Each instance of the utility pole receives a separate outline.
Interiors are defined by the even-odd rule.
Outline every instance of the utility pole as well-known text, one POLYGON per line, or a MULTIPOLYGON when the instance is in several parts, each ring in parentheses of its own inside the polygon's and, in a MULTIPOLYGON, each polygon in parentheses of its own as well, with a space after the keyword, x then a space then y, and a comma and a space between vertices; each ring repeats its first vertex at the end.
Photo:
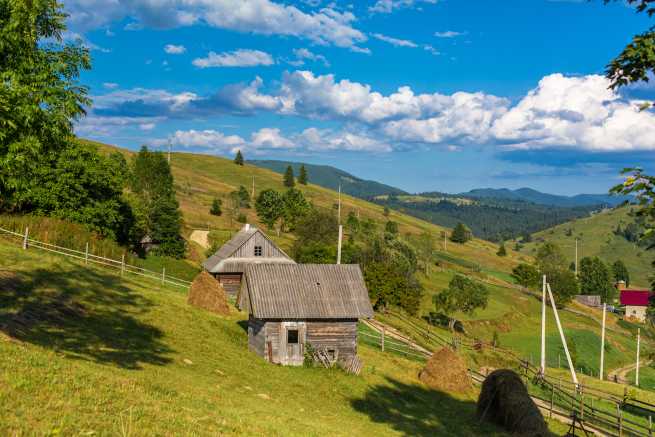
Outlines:
POLYGON ((546 289, 546 275, 543 275, 542 282, 542 309, 541 332, 541 359, 540 368, 542 376, 545 375, 546 361, 545 352, 546 354, 546 289))
POLYGON ((341 224, 341 184, 339 184, 338 193, 338 223, 341 224))
POLYGON ((169 138, 168 145, 168 162, 170 166, 171 158, 172 144, 169 138))
POLYGON ((554 298, 549 283, 546 284, 550 300, 553 310, 556 322, 561 339, 564 349, 572 379, 573 382, 577 388, 579 384, 571 358, 565 337, 558 314, 554 298))
POLYGON ((599 379, 603 381, 604 365, 604 357, 605 335, 606 313, 606 303, 604 303, 603 306, 602 327, 601 340, 600 360, 599 379))
POLYGON ((255 177, 253 174, 252 179, 252 192, 251 197, 254 202, 255 196, 255 177))
POLYGON ((637 386, 639 386, 639 368, 640 348, 640 328, 638 328, 637 335, 637 350, 636 363, 635 384, 637 386))
POLYGON ((575 272, 576 278, 578 275, 578 239, 579 238, 575 237, 575 272))
POLYGON ((337 260, 337 264, 341 264, 341 256, 342 246, 343 226, 339 224, 338 243, 337 260))

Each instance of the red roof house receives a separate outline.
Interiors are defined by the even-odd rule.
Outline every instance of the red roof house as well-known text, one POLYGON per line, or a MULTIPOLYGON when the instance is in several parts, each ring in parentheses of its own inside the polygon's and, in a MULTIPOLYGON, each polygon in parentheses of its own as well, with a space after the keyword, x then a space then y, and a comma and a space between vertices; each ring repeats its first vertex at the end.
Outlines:
POLYGON ((627 289, 620 291, 620 301, 621 305, 636 306, 648 306, 650 297, 653 293, 647 290, 637 290, 627 289))

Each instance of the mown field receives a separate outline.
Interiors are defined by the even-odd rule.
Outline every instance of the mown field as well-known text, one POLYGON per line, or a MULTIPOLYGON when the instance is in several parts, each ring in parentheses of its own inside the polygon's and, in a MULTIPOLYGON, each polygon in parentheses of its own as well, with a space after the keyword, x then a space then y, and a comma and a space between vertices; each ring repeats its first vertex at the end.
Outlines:
POLYGON ((25 251, 0 239, 0 409, 3 413, 0 428, 1 435, 218 435, 505 435, 495 428, 479 424, 474 417, 476 393, 453 395, 428 389, 417 380, 421 364, 362 344, 359 351, 366 365, 360 378, 335 370, 273 366, 247 351, 246 314, 234 312, 230 317, 218 317, 187 305, 185 292, 119 275, 31 249, 25 251))
POLYGON ((642 247, 628 241, 621 236, 614 235, 614 231, 618 225, 624 226, 634 221, 629 215, 631 207, 624 207, 602 212, 592 216, 568 222, 546 230, 533 234, 531 243, 526 243, 521 250, 523 254, 531 256, 535 254, 539 245, 544 241, 553 242, 562 248, 567 258, 571 263, 575 259, 575 238, 579 238, 578 259, 587 256, 598 256, 606 262, 610 264, 620 259, 625 263, 630 272, 632 285, 640 287, 650 287, 650 279, 653 274, 653 268, 652 264, 655 259, 655 251, 647 251, 642 247))

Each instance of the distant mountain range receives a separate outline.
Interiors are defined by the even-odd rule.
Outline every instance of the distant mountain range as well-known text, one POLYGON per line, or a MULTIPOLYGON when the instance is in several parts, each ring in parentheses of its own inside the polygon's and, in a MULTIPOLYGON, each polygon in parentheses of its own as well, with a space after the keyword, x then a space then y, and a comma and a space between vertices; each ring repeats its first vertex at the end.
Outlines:
POLYGON ((500 241, 535 232, 578 218, 585 217, 591 213, 605 207, 613 207, 624 202, 627 197, 598 194, 583 194, 572 196, 557 195, 544 193, 528 188, 522 188, 517 190, 484 188, 457 194, 440 193, 436 191, 414 194, 410 194, 401 189, 371 180, 365 180, 332 166, 307 164, 295 162, 271 160, 255 160, 248 163, 282 173, 291 165, 297 176, 301 165, 305 165, 308 173, 310 182, 336 191, 340 185, 344 193, 375 202, 442 226, 453 227, 461 221, 469 226, 476 236, 491 240, 500 241))
POLYGON ((374 181, 362 179, 337 168, 326 165, 318 165, 295 162, 272 160, 249 160, 248 163, 280 173, 284 173, 287 167, 291 165, 296 176, 298 175, 300 166, 304 165, 308 173, 310 182, 333 190, 337 190, 340 184, 343 192, 352 196, 366 199, 377 196, 384 195, 403 195, 408 193, 400 189, 374 181))
POLYGON ((530 202, 542 205, 549 205, 563 207, 587 206, 602 205, 615 206, 620 204, 629 199, 629 197, 623 196, 614 196, 603 194, 581 194, 573 196, 554 195, 540 192, 536 190, 528 188, 522 188, 514 190, 507 189, 503 189, 483 188, 485 189, 476 189, 460 194, 461 197, 478 198, 490 198, 516 200, 530 202))

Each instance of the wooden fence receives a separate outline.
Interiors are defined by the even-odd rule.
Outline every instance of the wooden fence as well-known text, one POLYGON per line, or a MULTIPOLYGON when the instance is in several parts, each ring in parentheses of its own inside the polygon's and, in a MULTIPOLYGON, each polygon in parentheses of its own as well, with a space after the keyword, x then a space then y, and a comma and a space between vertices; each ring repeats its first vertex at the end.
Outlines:
POLYGON ((124 275, 131 274, 156 280, 163 284, 168 284, 187 289, 191 286, 191 282, 172 276, 166 274, 166 270, 164 266, 161 272, 157 272, 140 267, 132 265, 126 263, 124 254, 121 260, 116 260, 92 254, 87 243, 85 252, 44 242, 30 238, 28 229, 22 234, 6 229, 0 227, 0 234, 8 237, 13 241, 22 244, 23 249, 35 248, 73 258, 82 261, 86 264, 90 263, 114 270, 122 276, 124 275))

